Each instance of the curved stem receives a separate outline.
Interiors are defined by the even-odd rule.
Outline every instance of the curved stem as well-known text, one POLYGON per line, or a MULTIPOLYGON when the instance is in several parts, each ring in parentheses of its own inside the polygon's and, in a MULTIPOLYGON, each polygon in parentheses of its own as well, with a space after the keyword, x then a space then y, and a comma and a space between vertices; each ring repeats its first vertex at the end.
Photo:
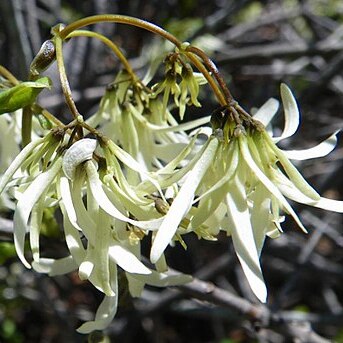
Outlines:
POLYGON ((35 103, 32 106, 33 110, 40 113, 48 120, 56 125, 56 126, 63 127, 65 126, 63 122, 62 122, 58 119, 51 113, 47 110, 40 106, 39 104, 35 103))
POLYGON ((130 64, 124 55, 121 51, 118 46, 109 39, 103 35, 96 32, 85 30, 77 30, 72 32, 65 38, 67 39, 73 37, 78 37, 82 36, 87 37, 96 38, 103 42, 103 43, 109 47, 118 58, 123 65, 126 70, 131 76, 133 79, 137 79, 137 77, 132 68, 130 64))
POLYGON ((165 30, 158 26, 154 24, 148 22, 144 20, 133 17, 123 15, 107 14, 97 15, 84 18, 76 21, 68 25, 63 29, 59 32, 59 36, 64 40, 70 33, 82 27, 101 22, 109 22, 127 24, 133 26, 139 27, 157 34, 163 37, 173 43, 176 47, 180 47, 182 43, 174 36, 165 30))
POLYGON ((184 52, 184 53, 187 57, 193 64, 204 76, 214 92, 220 104, 223 106, 227 105, 227 101, 224 96, 214 79, 204 65, 199 60, 196 55, 191 52, 184 52))
POLYGON ((1 75, 7 79, 10 82, 14 85, 20 84, 17 78, 6 68, 4 66, 0 65, 0 75, 1 75))
POLYGON ((224 80, 219 72, 217 67, 213 61, 207 56, 205 52, 198 48, 191 46, 190 46, 185 50, 191 52, 200 57, 213 74, 219 85, 225 96, 228 103, 230 103, 234 101, 233 97, 226 84, 224 80))
POLYGON ((63 93, 65 97, 66 102, 75 120, 79 115, 80 115, 73 99, 68 79, 66 73, 63 56, 62 45, 62 39, 57 35, 56 34, 55 39, 56 57, 61 84, 63 93))
MULTIPOLYGON (((109 22, 126 24, 144 29, 159 35, 174 44, 177 48, 181 49, 183 43, 174 36, 160 27, 156 25, 138 18, 128 16, 107 14, 105 15, 98 15, 92 16, 78 20, 70 24, 60 31, 58 34, 63 40, 67 38, 74 31, 82 27, 101 22, 109 22)), ((197 55, 205 61, 203 62, 211 61, 208 57, 204 60, 205 53, 200 56, 198 50, 188 52, 184 52, 189 59, 205 77, 215 93, 216 96, 221 105, 226 105, 227 103, 225 96, 230 100, 224 90, 224 97, 222 92, 225 87, 219 82, 224 82, 221 77, 218 77, 218 71, 213 62, 206 67, 212 66, 211 70, 220 86, 220 90, 218 86, 211 75, 198 59, 195 55, 197 55)))

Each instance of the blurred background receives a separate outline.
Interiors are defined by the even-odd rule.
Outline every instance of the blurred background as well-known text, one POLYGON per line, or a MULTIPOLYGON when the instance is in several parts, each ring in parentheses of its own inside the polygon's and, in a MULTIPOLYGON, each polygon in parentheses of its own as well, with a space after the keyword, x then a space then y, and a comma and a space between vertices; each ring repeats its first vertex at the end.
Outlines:
MULTIPOLYGON (((275 240, 267 240, 262 255, 262 267, 269 292, 266 316, 246 315, 243 310, 184 288, 164 289, 147 288, 141 299, 130 299, 123 286, 119 313, 103 337, 101 333, 88 337, 77 334, 75 330, 83 321, 91 319, 102 297, 89 283, 79 281, 77 274, 52 278, 25 269, 13 253, 11 213, 2 213, 0 220, 0 342, 100 342, 102 338, 110 342, 140 342, 144 343, 205 342, 233 343, 244 342, 343 342, 343 216, 293 204, 310 234, 302 234, 288 217, 283 225, 285 234, 275 240)), ((191 42, 205 50, 217 64, 235 98, 247 110, 260 106, 270 97, 279 98, 279 86, 282 81, 290 86, 298 100, 302 116, 301 126, 296 135, 282 144, 285 149, 305 148, 313 146, 343 126, 343 2, 339 0, 266 0, 262 1, 240 0, 166 0, 126 1, 104 0, 1 0, 0 5, 0 62, 22 81, 26 79, 30 63, 44 41, 50 37, 50 28, 58 23, 68 23, 85 16, 104 13, 115 13, 136 16, 153 22, 165 28, 182 40, 191 42)), ((216 286, 253 306, 258 303, 251 292, 236 258, 229 238, 219 236, 219 242, 200 242, 194 237, 187 237, 188 251, 179 246, 167 252, 168 263, 177 270, 196 275, 199 279, 213 282, 216 286)), ((96 111, 99 99, 120 68, 119 63, 103 45, 91 39, 76 38, 65 45, 66 64, 74 96, 81 113, 86 116, 96 111)), ((154 54, 165 45, 150 33, 123 25, 99 24, 91 28, 110 38, 121 47, 139 75, 144 75, 154 54)), ((335 151, 325 158, 297 163, 297 167, 322 195, 343 200, 343 144, 341 138, 335 151)), ((55 82, 54 89, 40 98, 40 103, 63 119, 70 118, 58 85, 58 78, 53 65, 47 72, 55 82)), ((190 111, 192 117, 210 114, 217 106, 213 97, 203 92, 201 110, 190 111)), ((57 238, 48 248, 59 250, 64 243, 57 238)), ((282 129, 283 123, 281 114, 276 124, 282 129)))

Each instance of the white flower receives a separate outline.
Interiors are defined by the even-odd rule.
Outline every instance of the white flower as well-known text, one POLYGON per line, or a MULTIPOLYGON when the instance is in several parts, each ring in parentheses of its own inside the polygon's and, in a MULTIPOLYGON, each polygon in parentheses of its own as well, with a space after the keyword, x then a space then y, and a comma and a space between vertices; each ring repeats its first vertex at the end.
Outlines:
MULTIPOLYGON (((250 118, 243 119, 242 124, 235 124, 230 116, 222 118, 222 127, 217 129, 214 137, 210 138, 203 149, 190 161, 189 165, 179 169, 170 168, 169 173, 161 177, 160 184, 167 188, 182 179, 182 186, 177 188, 177 193, 163 222, 156 235, 151 252, 151 261, 156 262, 168 244, 176 240, 176 235, 193 231, 202 237, 205 231, 214 236, 222 229, 232 236, 234 247, 245 274, 253 291, 262 302, 266 301, 267 293, 259 261, 259 257, 266 236, 276 237, 281 230, 280 224, 283 220, 282 211, 290 214, 301 228, 306 231, 297 215, 286 198, 308 205, 343 213, 343 202, 321 197, 304 179, 288 158, 288 156, 302 159, 323 156, 333 149, 336 141, 335 134, 314 148, 308 150, 294 151, 282 151, 274 143, 291 136, 297 129, 299 122, 299 112, 293 96, 287 86, 281 85, 281 92, 286 118, 284 131, 280 137, 271 138, 262 125, 250 118), (189 224, 185 227, 185 218, 189 224)), ((267 126, 277 108, 275 100, 271 100, 253 117, 267 126)))
MULTIPOLYGON (((101 131, 134 158, 140 165, 140 170, 145 172, 157 170, 177 156, 189 143, 189 137, 184 131, 193 129, 209 122, 209 116, 179 125, 162 101, 154 97, 153 93, 145 86, 132 80, 126 72, 120 72, 113 83, 109 88, 101 101, 99 110, 86 122, 94 127, 98 126, 101 131)), ((195 97, 198 90, 194 84, 199 77, 192 74, 191 82, 184 82, 182 86, 183 102, 188 101, 187 95, 190 88, 192 92, 192 101, 199 105, 195 97)), ((143 174, 129 168, 126 172, 128 182, 132 185, 137 185, 140 181, 145 180, 143 174)))

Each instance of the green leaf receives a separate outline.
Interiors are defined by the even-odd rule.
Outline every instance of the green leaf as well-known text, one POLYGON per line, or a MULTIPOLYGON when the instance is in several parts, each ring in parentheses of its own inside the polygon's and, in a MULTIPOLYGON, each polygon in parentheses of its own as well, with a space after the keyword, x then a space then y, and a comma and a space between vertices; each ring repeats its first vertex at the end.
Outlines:
POLYGON ((50 89, 51 85, 51 81, 48 77, 44 77, 33 81, 23 82, 11 88, 4 91, 0 92, 0 114, 11 112, 24 107, 33 103, 40 92, 45 88, 50 89))

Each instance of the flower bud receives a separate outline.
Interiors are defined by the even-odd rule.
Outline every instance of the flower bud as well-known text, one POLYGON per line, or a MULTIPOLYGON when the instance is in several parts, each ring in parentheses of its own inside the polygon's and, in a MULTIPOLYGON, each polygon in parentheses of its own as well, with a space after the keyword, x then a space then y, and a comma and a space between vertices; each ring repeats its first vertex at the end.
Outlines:
POLYGON ((37 76, 43 71, 48 68, 51 63, 55 60, 55 48, 54 43, 50 40, 46 40, 42 45, 39 51, 33 60, 30 66, 30 74, 33 76, 37 76))

